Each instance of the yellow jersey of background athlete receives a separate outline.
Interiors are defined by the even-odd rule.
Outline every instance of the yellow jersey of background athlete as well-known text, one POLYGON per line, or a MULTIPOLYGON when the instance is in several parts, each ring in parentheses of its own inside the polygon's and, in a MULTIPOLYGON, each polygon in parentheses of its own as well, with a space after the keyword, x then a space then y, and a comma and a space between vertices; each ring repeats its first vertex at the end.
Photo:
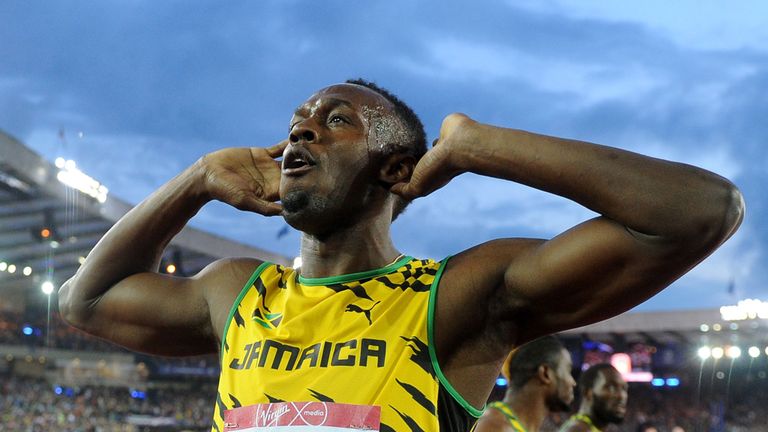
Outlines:
POLYGON ((445 263, 405 257, 381 269, 327 278, 306 278, 299 276, 294 269, 268 263, 259 266, 234 303, 222 340, 221 370, 212 430, 223 432, 223 410, 260 403, 319 401, 381 406, 381 431, 416 431, 467 430, 481 412, 464 401, 450 386, 437 365, 431 339, 433 313, 437 286, 445 263))

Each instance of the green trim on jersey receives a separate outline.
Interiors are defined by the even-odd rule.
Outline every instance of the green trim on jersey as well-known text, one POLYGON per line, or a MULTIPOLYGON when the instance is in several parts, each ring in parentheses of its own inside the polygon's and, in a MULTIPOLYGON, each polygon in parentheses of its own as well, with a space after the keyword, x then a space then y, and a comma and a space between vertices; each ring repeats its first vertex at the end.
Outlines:
POLYGON ((354 273, 328 277, 312 278, 304 277, 300 275, 298 277, 299 282, 303 285, 310 286, 317 286, 343 283, 374 277, 388 273, 400 267, 413 260, 413 256, 403 256, 402 258, 391 264, 377 269, 354 273))
POLYGON ((428 309, 427 328, 429 355, 435 372, 440 382, 453 398, 470 414, 475 418, 479 418, 483 413, 485 406, 481 409, 477 409, 468 402, 457 392, 444 375, 439 365, 435 349, 434 330, 434 319, 438 288, 443 272, 447 266, 450 258, 450 255, 442 261, 431 287, 428 309))
POLYGON ((504 416, 514 430, 518 432, 527 432, 526 428, 522 424, 519 419, 514 413, 509 405, 502 401, 496 401, 487 405, 488 409, 489 408, 495 409, 504 415, 504 416))
POLYGON ((235 300, 230 310, 223 332, 221 339, 220 356, 220 364, 223 359, 224 347, 228 330, 234 315, 242 299, 247 293, 249 289, 264 270, 273 263, 267 262, 262 262, 257 268, 242 289, 238 296, 235 300))

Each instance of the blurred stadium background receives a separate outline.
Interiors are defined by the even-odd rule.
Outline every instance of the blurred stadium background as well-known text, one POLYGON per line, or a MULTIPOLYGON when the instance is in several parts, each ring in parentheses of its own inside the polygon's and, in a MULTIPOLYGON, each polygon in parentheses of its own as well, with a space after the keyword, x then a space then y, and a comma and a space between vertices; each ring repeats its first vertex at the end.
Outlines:
MULTIPOLYGON (((76 162, 39 156, 12 137, 0 131, 0 431, 209 431, 219 365, 216 356, 175 359, 156 357, 130 352, 72 329, 59 319, 56 309, 56 288, 73 274, 103 233, 131 207, 108 193, 104 186, 77 169, 76 162)), ((625 423, 611 430, 635 431, 640 423, 651 421, 661 431, 748 431, 768 431, 768 302, 734 298, 733 304, 710 310, 690 310, 682 303, 677 311, 631 313, 559 335, 574 356, 574 375, 596 362, 611 362, 619 368, 630 383, 629 408, 625 423)), ((188 227, 173 240, 165 255, 160 271, 181 275, 192 275, 212 261, 225 256, 252 256, 286 264, 293 259, 231 241, 188 227)), ((569 414, 552 415, 544 430, 556 430, 569 414)), ((507 384, 500 376, 492 400, 502 398, 507 384)))

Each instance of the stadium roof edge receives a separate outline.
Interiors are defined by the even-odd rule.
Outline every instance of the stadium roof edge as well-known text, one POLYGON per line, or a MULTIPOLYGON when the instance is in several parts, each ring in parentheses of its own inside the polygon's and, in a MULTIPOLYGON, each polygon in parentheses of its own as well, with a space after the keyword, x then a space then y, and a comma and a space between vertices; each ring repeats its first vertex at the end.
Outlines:
MULTIPOLYGON (((0 261, 18 260, 15 264, 19 270, 13 274, 0 271, 0 286, 4 295, 9 291, 25 285, 21 269, 30 267, 38 282, 49 262, 50 249, 43 246, 39 238, 35 238, 35 232, 48 221, 52 221, 66 232, 58 242, 53 261, 70 260, 65 262, 55 262, 57 270, 54 281, 59 283, 69 278, 79 264, 70 257, 86 256, 93 244, 75 239, 78 233, 89 238, 95 235, 102 236, 105 230, 93 231, 94 219, 107 222, 101 226, 111 226, 134 206, 109 194, 103 202, 67 187, 56 178, 61 170, 5 131, 0 130, 0 261), (79 199, 72 199, 73 194, 81 194, 79 199)), ((287 265, 292 264, 292 258, 237 242, 187 225, 172 241, 168 247, 183 251, 182 255, 201 265, 219 258, 247 256, 287 265)), ((200 268, 189 268, 192 272, 200 268)))
POLYGON ((689 331, 698 331, 702 324, 712 325, 717 323, 727 327, 728 322, 723 320, 718 309, 697 309, 693 310, 658 311, 640 312, 628 312, 606 320, 586 326, 561 332, 563 335, 587 333, 619 333, 642 332, 689 331))

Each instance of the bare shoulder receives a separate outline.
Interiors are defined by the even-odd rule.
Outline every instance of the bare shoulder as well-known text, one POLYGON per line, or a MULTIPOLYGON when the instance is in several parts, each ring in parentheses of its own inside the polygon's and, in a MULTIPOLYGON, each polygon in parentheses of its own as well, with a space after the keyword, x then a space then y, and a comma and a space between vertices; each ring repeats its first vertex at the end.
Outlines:
POLYGON ((210 264, 194 276, 196 283, 200 284, 209 307, 212 325, 218 338, 221 334, 225 326, 227 317, 235 301, 247 282, 256 270, 263 262, 253 258, 224 258, 210 264))
POLYGON ((528 255, 545 241, 540 239, 519 238, 506 238, 489 241, 473 247, 451 257, 445 272, 445 276, 450 279, 457 279, 462 282, 466 282, 462 276, 469 276, 480 286, 493 286, 494 282, 499 282, 512 262, 521 257, 528 255))
POLYGON ((476 432, 489 432, 510 431, 514 430, 510 427, 509 423, 504 415, 496 409, 486 408, 481 417, 479 418, 473 431, 476 432))
POLYGON ((449 260, 440 282, 438 306, 441 310, 452 310, 457 307, 466 310, 467 306, 486 310, 491 303, 498 296, 502 296, 505 305, 514 300, 503 290, 508 272, 511 264, 531 254, 545 240, 518 238, 509 238, 489 241, 462 252, 454 256, 449 260))
POLYGON ((511 263, 528 255, 543 242, 543 240, 510 238, 490 241, 467 250, 454 256, 448 261, 438 286, 433 318, 434 326, 434 343, 438 362, 447 379, 462 397, 472 405, 479 407, 486 402, 490 389, 485 383, 491 383, 496 379, 502 362, 517 339, 518 310, 524 310, 525 302, 509 294, 505 281, 507 270, 511 263))

